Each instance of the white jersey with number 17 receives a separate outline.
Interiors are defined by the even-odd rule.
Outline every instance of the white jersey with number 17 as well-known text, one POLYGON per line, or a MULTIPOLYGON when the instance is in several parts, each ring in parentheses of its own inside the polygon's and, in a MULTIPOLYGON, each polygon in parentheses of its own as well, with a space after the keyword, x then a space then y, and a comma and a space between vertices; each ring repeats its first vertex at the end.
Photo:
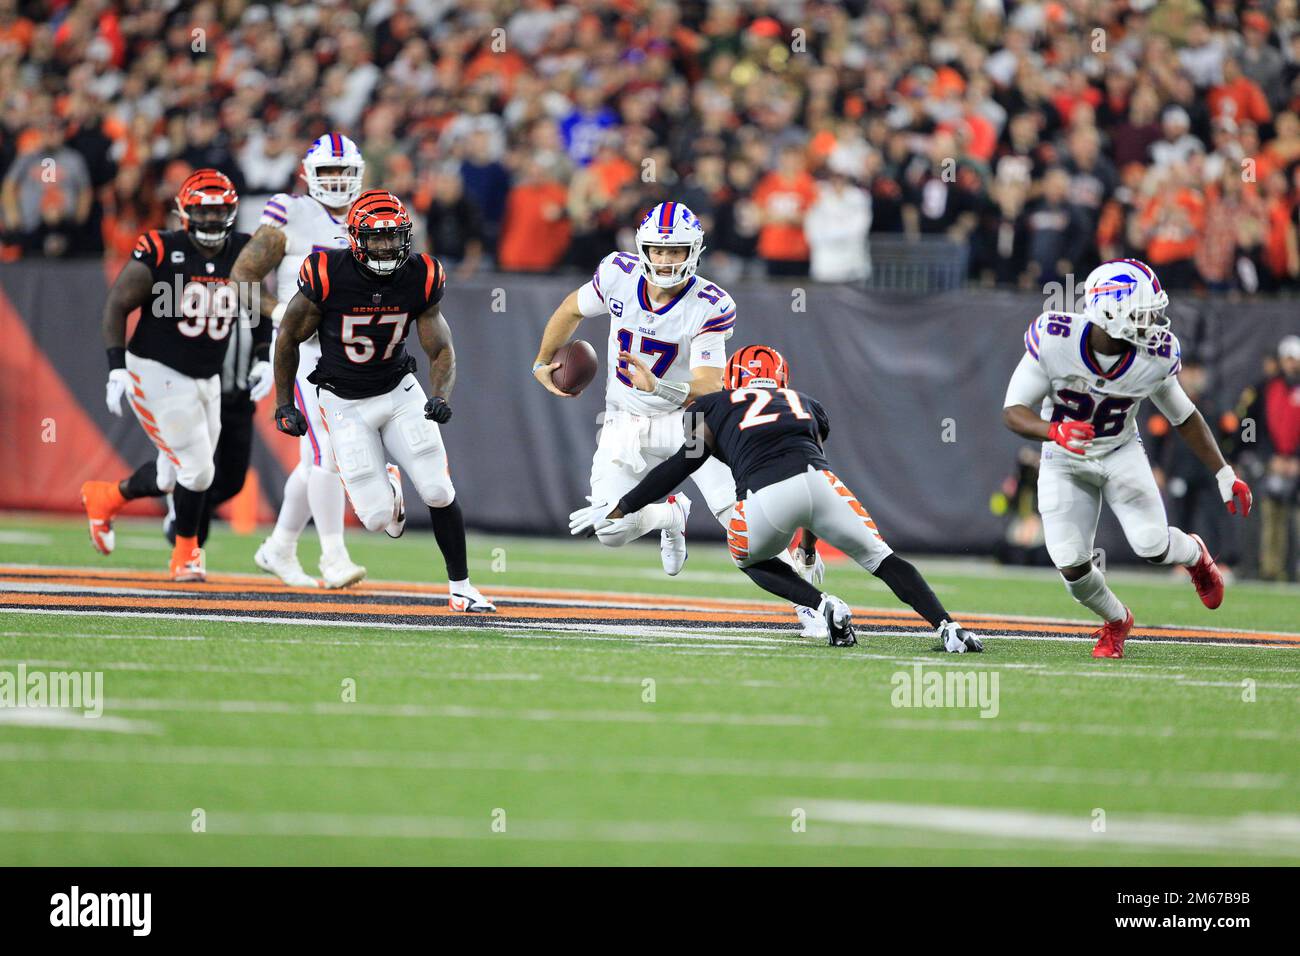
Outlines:
POLYGON ((650 287, 641 273, 640 260, 634 253, 613 252, 600 262, 591 280, 578 290, 578 307, 585 318, 607 313, 611 316, 606 361, 608 372, 606 407, 651 417, 681 410, 672 402, 635 388, 618 358, 619 351, 628 351, 641 358, 658 378, 669 382, 690 383, 693 367, 726 367, 726 342, 735 326, 736 306, 727 292, 699 275, 691 277, 669 302, 655 307, 649 297, 650 287))

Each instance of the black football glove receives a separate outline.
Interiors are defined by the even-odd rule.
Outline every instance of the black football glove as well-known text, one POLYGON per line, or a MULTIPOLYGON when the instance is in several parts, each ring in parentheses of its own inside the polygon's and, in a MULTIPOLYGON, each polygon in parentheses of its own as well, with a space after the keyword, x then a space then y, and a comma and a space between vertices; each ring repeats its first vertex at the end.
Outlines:
POLYGON ((452 411, 445 399, 440 396, 436 396, 427 400, 424 410, 425 417, 439 424, 444 424, 449 421, 452 416, 452 411))
POLYGON ((275 423, 278 430, 286 434, 297 437, 306 434, 308 427, 307 420, 296 404, 288 403, 277 407, 275 414, 275 423))

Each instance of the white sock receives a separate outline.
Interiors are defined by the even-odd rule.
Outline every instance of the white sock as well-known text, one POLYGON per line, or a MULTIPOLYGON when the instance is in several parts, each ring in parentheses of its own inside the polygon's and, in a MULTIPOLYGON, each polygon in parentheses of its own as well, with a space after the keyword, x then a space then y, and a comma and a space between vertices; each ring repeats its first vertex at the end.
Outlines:
POLYGON ((1106 621, 1118 621, 1126 619, 1126 612, 1122 604, 1106 584, 1104 576, 1094 565, 1085 576, 1075 581, 1065 580, 1065 586, 1075 600, 1092 611, 1106 621))
POLYGON ((347 555, 343 541, 345 494, 341 480, 337 474, 318 467, 312 467, 308 480, 308 496, 311 514, 321 541, 322 557, 327 558, 339 554, 347 555))
POLYGON ((449 590, 451 593, 455 593, 471 586, 468 578, 463 580, 455 581, 449 581, 449 590))
POLYGON ((308 497, 308 476, 312 466, 300 462, 289 475, 284 485, 283 499, 271 539, 276 546, 282 550, 295 550, 297 542, 311 516, 311 512, 308 497))
POLYGON ((327 560, 339 556, 346 558, 348 557, 342 532, 337 534, 319 534, 322 552, 322 560, 327 560))
POLYGON ((1191 537, 1177 527, 1169 526, 1169 547, 1164 559, 1160 563, 1166 565, 1178 565, 1191 566, 1196 564, 1201 558, 1201 549, 1191 537))

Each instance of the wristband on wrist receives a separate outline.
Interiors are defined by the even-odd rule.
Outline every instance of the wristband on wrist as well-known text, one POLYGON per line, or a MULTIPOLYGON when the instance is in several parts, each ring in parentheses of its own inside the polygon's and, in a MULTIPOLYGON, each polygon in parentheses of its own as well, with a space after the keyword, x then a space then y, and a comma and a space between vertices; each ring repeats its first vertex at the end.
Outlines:
POLYGON ((686 402, 690 389, 689 383, 683 383, 666 382, 661 379, 657 379, 653 394, 668 401, 677 406, 683 406, 686 402))
POLYGON ((1231 465, 1229 464, 1220 469, 1215 475, 1216 480, 1223 481, 1229 477, 1236 478, 1235 471, 1231 465))
POLYGON ((532 373, 535 374, 537 370, 546 366, 551 363, 545 362, 541 362, 539 361, 534 364, 532 368, 532 373))
POLYGON ((270 317, 273 323, 278 324, 283 318, 287 310, 287 302, 280 301, 273 309, 270 317))
POLYGON ((125 368, 125 357, 126 351, 125 347, 111 347, 106 350, 108 361, 110 371, 125 368))

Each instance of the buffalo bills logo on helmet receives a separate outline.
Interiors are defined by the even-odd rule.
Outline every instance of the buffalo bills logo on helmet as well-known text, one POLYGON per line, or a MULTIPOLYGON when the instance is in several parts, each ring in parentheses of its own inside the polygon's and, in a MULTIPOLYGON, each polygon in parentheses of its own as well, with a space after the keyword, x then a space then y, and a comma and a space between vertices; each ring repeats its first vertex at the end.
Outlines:
POLYGON ((1089 304, 1095 304, 1103 298, 1110 298, 1118 302, 1125 300, 1135 293, 1137 288, 1137 280, 1129 274, 1120 273, 1106 279, 1087 290, 1089 304))

